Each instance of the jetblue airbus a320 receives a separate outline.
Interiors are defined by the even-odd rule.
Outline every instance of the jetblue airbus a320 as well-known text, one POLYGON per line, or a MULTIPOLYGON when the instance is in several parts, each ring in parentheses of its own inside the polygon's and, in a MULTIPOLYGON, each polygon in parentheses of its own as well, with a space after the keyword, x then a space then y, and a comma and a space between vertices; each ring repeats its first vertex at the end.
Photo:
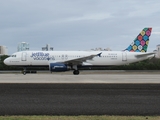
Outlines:
POLYGON ((78 75, 79 73, 79 69, 78 71, 79 66, 108 66, 119 65, 123 65, 140 61, 145 60, 151 58, 155 56, 155 53, 151 52, 147 52, 147 50, 149 42, 149 38, 151 34, 152 28, 144 28, 131 44, 127 48, 122 51, 25 51, 17 52, 13 54, 9 57, 4 60, 5 65, 15 66, 19 66, 24 68, 23 73, 25 76, 26 72, 26 68, 31 67, 48 67, 51 72, 60 72, 64 71, 73 70, 73 75, 78 75))

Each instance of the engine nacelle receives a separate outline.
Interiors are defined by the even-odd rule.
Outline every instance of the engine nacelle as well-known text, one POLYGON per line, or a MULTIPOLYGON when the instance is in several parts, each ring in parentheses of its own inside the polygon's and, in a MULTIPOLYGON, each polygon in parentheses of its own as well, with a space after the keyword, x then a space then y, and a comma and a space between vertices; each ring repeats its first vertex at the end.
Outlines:
POLYGON ((70 70, 70 67, 62 63, 50 63, 49 68, 51 72, 62 72, 70 70))

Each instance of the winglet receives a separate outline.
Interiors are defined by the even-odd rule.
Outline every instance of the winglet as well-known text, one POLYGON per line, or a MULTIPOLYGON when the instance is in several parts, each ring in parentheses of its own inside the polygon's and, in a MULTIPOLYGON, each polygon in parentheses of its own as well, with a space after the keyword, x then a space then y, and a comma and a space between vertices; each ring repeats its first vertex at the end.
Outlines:
POLYGON ((149 42, 149 38, 151 34, 152 28, 144 28, 141 32, 135 39, 129 47, 125 49, 126 51, 133 52, 147 52, 147 50, 149 42))

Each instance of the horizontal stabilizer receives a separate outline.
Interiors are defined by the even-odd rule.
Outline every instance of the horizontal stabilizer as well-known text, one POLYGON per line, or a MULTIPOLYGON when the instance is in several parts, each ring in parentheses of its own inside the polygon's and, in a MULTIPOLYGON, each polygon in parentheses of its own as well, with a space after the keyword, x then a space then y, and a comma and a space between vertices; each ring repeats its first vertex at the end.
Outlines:
POLYGON ((146 57, 150 55, 155 55, 155 53, 151 52, 152 53, 148 53, 136 55, 137 58, 146 57))

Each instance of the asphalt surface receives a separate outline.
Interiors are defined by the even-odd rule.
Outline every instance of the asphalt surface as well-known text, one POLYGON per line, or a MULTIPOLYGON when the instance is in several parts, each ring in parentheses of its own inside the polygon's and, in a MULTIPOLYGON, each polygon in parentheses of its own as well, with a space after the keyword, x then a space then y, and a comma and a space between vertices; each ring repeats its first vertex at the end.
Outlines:
POLYGON ((93 72, 90 74, 86 74, 86 71, 85 74, 75 75, 74 75, 67 73, 62 73, 44 74, 29 74, 25 75, 19 74, 0 74, 0 83, 45 83, 67 83, 78 83, 76 84, 82 83, 86 84, 87 83, 105 83, 103 84, 110 83, 114 83, 116 84, 121 83, 128 84, 126 83, 135 84, 139 83, 138 84, 142 83, 142 84, 146 83, 157 84, 155 83, 160 84, 160 73, 139 73, 125 73, 127 72, 121 73, 116 73, 104 74, 106 73, 96 74, 98 73, 93 74, 93 72))
POLYGON ((160 115, 160 84, 114 84, 110 83, 106 84, 90 83, 74 83, 76 84, 68 83, 60 83, 62 84, 54 83, 13 83, 0 83, 0 115, 160 115))

